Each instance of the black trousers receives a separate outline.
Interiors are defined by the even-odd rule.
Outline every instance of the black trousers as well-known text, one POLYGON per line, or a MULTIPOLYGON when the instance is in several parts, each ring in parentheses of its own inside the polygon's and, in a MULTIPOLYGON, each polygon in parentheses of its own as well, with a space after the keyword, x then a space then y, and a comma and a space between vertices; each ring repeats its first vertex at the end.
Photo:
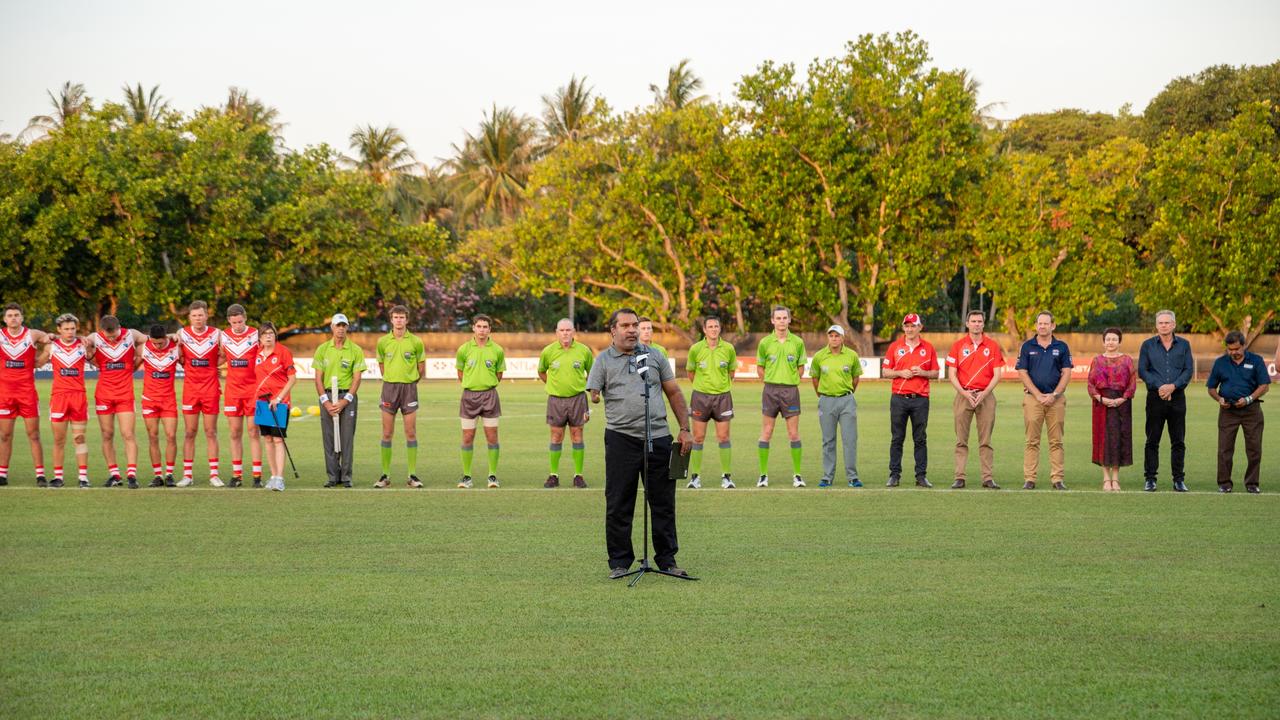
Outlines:
POLYGON ((908 419, 912 426, 915 472, 915 478, 920 479, 926 477, 928 460, 927 449, 927 427, 929 411, 929 398, 921 396, 910 396, 895 394, 891 396, 890 408, 891 440, 889 451, 889 476, 895 478, 900 478, 902 473, 902 456, 908 419))
POLYGON ((1146 480, 1156 480, 1159 466, 1159 447, 1164 427, 1167 423, 1170 442, 1170 462, 1173 482, 1185 480, 1184 470, 1186 402, 1184 390, 1180 389, 1175 391, 1167 401, 1160 398, 1157 392, 1151 391, 1147 392, 1145 429, 1146 439, 1144 457, 1144 476, 1146 480))
MULTIPOLYGON (((636 559, 631 538, 638 486, 643 470, 645 443, 643 438, 606 429, 604 438, 605 452, 605 494, 606 502, 605 531, 609 567, 629 568, 636 559)), ((653 439, 653 450, 648 459, 649 481, 645 486, 652 517, 651 521, 654 556, 657 567, 663 569, 674 566, 678 549, 675 510, 676 482, 669 479, 669 458, 673 438, 665 436, 653 439)))

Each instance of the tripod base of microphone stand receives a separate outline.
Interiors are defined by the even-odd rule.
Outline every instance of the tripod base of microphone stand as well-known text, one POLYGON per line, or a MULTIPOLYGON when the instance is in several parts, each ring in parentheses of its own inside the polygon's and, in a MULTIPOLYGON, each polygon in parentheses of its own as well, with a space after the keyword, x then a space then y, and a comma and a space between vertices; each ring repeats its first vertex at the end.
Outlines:
POLYGON ((686 574, 682 575, 663 570, 650 566, 647 560, 641 560, 640 565, 637 569, 622 575, 619 579, 623 577, 635 576, 628 584, 629 587, 634 587, 646 573, 650 573, 668 576, 678 579, 692 581, 698 580, 698 578, 686 574))

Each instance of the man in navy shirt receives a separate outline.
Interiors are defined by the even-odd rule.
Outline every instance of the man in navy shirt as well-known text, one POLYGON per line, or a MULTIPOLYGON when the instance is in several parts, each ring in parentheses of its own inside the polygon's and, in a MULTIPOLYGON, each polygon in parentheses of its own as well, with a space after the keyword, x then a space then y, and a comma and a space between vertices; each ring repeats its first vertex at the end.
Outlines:
POLYGON ((1145 432, 1146 436, 1144 464, 1145 491, 1155 492, 1159 460, 1159 446, 1164 426, 1168 425, 1173 489, 1177 492, 1186 492, 1184 470, 1186 401, 1184 392, 1192 377, 1193 365, 1190 342, 1173 334, 1177 319, 1171 310, 1161 310, 1156 313, 1156 334, 1141 344, 1137 370, 1140 378, 1147 387, 1145 432))
POLYGON ((1259 493, 1259 478, 1261 462, 1261 447, 1264 423, 1259 399, 1269 390, 1270 380, 1265 363, 1259 355, 1245 351, 1245 337, 1240 331, 1232 331, 1225 336, 1226 354, 1216 359, 1206 384, 1209 395, 1219 404, 1217 481, 1220 492, 1229 493, 1233 488, 1231 477, 1235 445, 1239 428, 1244 430, 1247 464, 1244 479, 1247 492, 1255 494, 1259 493))
POLYGON ((1052 334, 1056 327, 1052 314, 1046 311, 1039 314, 1036 320, 1036 336, 1023 343, 1017 362, 1016 368, 1024 386, 1023 408, 1026 437, 1024 456, 1024 490, 1035 490, 1039 459, 1042 430, 1046 425, 1049 443, 1050 475, 1053 490, 1065 490, 1065 457, 1063 439, 1065 412, 1065 390, 1070 378, 1073 365, 1068 346, 1052 334))

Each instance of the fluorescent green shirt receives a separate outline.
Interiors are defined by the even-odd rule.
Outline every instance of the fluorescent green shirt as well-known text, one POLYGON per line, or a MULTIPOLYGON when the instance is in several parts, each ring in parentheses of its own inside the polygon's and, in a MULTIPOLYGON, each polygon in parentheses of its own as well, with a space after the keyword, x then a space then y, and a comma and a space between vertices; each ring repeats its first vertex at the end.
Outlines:
POLYGON ((312 363, 313 369, 320 374, 326 393, 331 387, 331 380, 336 376, 339 389, 350 389, 356 373, 363 373, 366 367, 362 349, 348 338, 340 349, 335 346, 334 341, 330 339, 319 346, 314 353, 312 363))
POLYGON ((395 383, 416 383, 421 376, 417 366, 425 360, 425 349, 422 340, 407 331, 404 337, 397 339, 392 332, 379 339, 376 350, 377 361, 382 365, 383 381, 395 383))
POLYGON ((760 342, 757 352, 757 363, 765 369, 764 381, 768 383, 794 386, 799 385, 801 373, 806 361, 805 348, 801 338, 788 332, 786 340, 780 340, 772 333, 760 342))
POLYGON ((547 374, 546 389, 548 395, 559 397, 572 397, 582 394, 586 388, 586 379, 594 361, 592 352, 588 346, 575 340, 569 348, 565 348, 557 341, 546 346, 540 354, 537 372, 547 374))
POLYGON ((694 373, 693 390, 707 394, 721 394, 729 391, 732 378, 737 366, 736 352, 732 344, 721 338, 713 349, 704 338, 694 344, 689 351, 685 371, 694 373))
POLYGON ((666 348, 657 343, 652 342, 647 345, 656 350, 662 354, 666 358, 670 357, 669 353, 666 348))
POLYGON ((477 391, 487 390, 497 386, 499 382, 498 374, 505 372, 505 355, 503 350, 496 342, 489 340, 482 348, 473 338, 459 348, 456 358, 456 368, 462 372, 462 386, 464 390, 477 391))
POLYGON ((860 376, 862 372, 859 356, 846 345, 839 354, 833 354, 829 347, 824 347, 815 354, 810 365, 810 374, 818 379, 818 393, 822 395, 839 396, 853 392, 854 379, 860 376))

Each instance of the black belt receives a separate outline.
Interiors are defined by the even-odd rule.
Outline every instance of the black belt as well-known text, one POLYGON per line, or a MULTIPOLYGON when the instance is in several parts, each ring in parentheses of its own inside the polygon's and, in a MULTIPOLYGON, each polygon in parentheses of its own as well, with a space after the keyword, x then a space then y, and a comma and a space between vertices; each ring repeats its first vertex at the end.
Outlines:
POLYGON ((912 393, 903 394, 901 393, 895 393, 894 396, 904 398, 912 399, 919 398, 923 398, 927 399, 927 395, 912 393))
POLYGON ((821 397, 840 398, 848 396, 854 393, 851 391, 843 394, 838 395, 820 394, 821 397))

